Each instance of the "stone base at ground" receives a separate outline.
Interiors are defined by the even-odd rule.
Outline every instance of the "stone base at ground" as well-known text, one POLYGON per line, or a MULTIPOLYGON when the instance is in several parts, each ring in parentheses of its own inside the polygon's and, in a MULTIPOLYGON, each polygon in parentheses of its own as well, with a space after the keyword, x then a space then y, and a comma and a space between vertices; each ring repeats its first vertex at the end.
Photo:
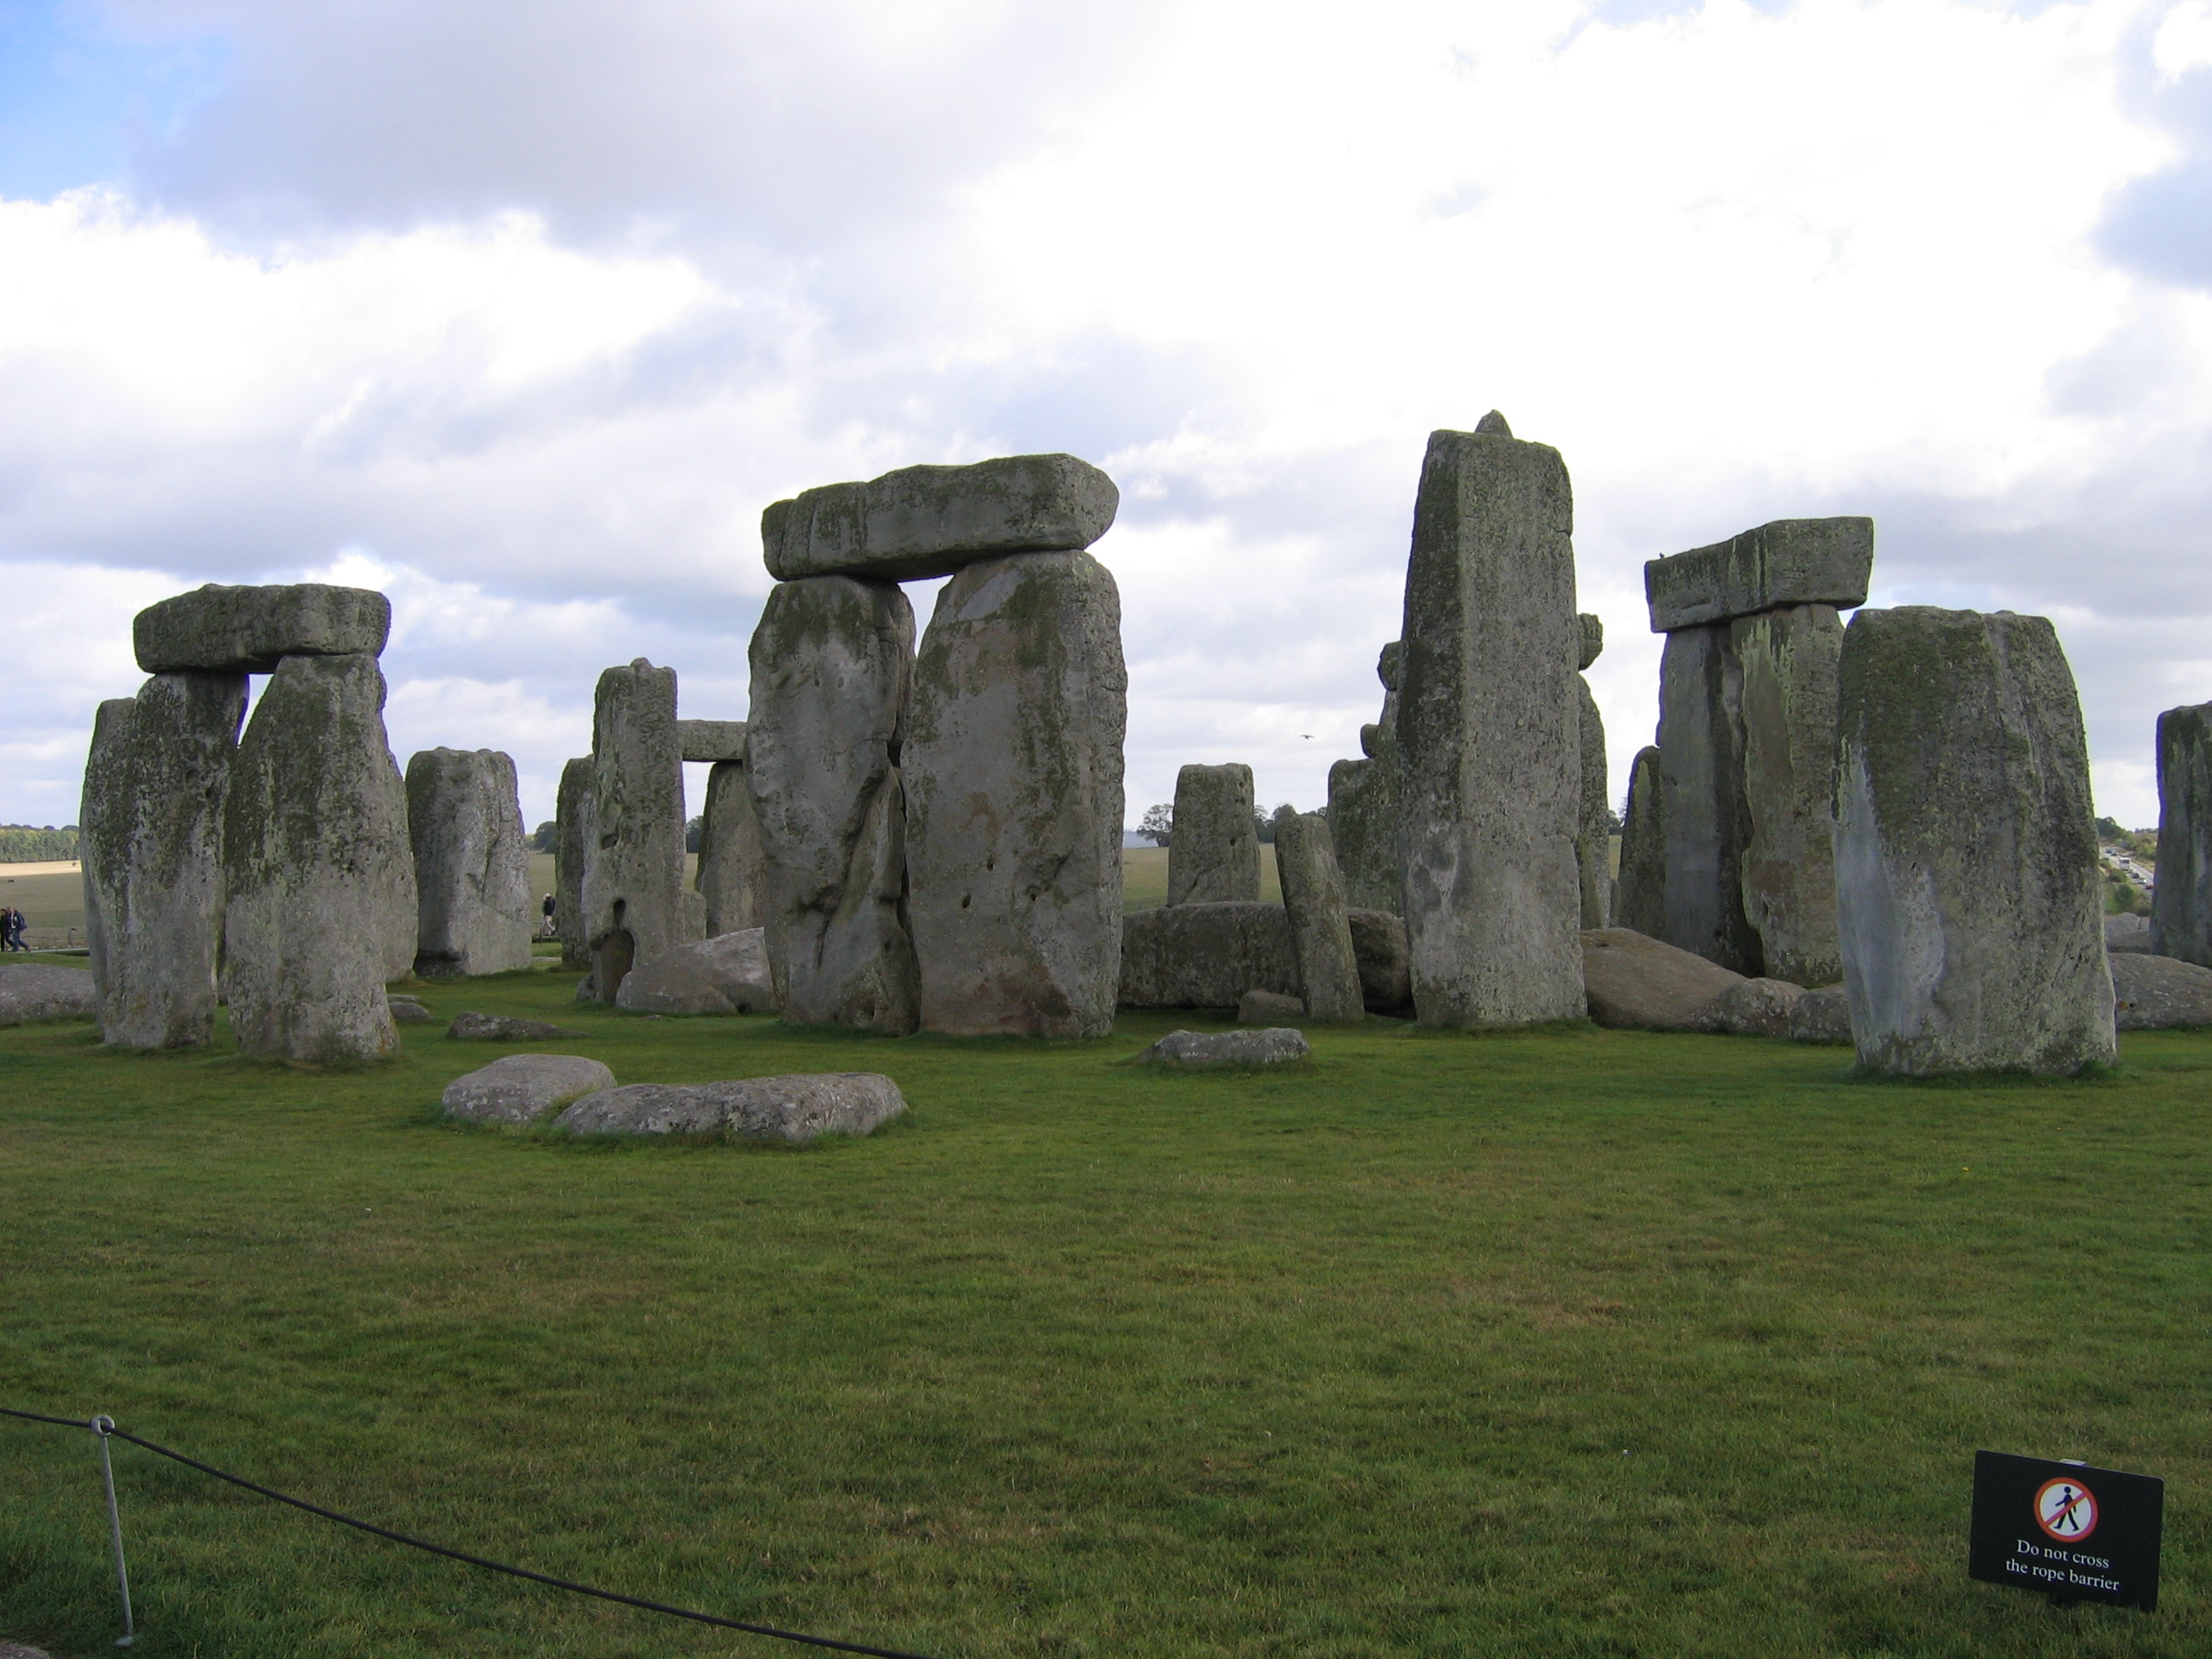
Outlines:
POLYGON ((1170 1033, 1136 1056, 1139 1063, 1180 1069, 1246 1068, 1284 1065, 1310 1057, 1310 1047, 1303 1034, 1290 1027, 1206 1034, 1182 1030, 1170 1033))
POLYGON ((2212 969, 2172 957, 2131 954, 2111 958, 2118 1029, 2128 1030, 2212 1025, 2212 969))
POLYGON ((88 971, 37 963, 0 964, 0 1026, 49 1019, 94 1017, 98 1010, 94 976, 88 971))
POLYGON ((730 1133, 748 1139, 805 1143, 828 1133, 865 1135, 907 1109, 896 1085, 887 1077, 864 1073, 825 1073, 761 1078, 683 1085, 640 1085, 606 1090, 578 1101, 563 1113, 556 1126, 579 1134, 730 1133))
POLYGON ((1715 1032, 1720 1029, 1716 1005, 1723 993, 1747 981, 1741 976, 1695 954, 1624 928, 1587 931, 1581 935, 1584 979, 1590 1019, 1601 1026, 1715 1032))
POLYGON ((1808 989, 1798 1000, 1788 1035, 1796 1041, 1808 1042, 1850 1045, 1852 1040, 1847 992, 1841 983, 1808 989))
POLYGON ((447 1115, 474 1121, 528 1125, 557 1105, 613 1088, 616 1080, 611 1070, 599 1061, 580 1056, 545 1054, 507 1054, 448 1084, 441 1100, 447 1115))
POLYGON ((1715 1000, 1712 1007, 1717 1029, 1731 1036, 1790 1036, 1804 990, 1792 982, 1764 977, 1747 979, 1728 988, 1715 1000))
POLYGON ((615 1005, 629 1012, 680 1015, 719 1015, 775 1012, 775 1006, 763 930, 756 927, 670 950, 623 978, 615 1005))
POLYGON ((1304 1006, 1298 999, 1269 991, 1257 989, 1246 992, 1237 1005, 1236 1018, 1239 1024, 1268 1026, 1283 1021, 1304 1019, 1306 1012, 1304 1006))
POLYGON ((1408 939, 1403 918, 1388 910, 1353 908, 1346 910, 1364 1008, 1368 1012, 1411 1015, 1413 999, 1408 939))
MULTIPOLYGON (((465 1011, 455 1018, 446 1032, 449 1038, 464 1041, 492 1042, 542 1041, 556 1038, 580 1036, 584 1034, 545 1022, 514 1017, 487 1015, 465 1011)), ((427 1011, 421 1017, 428 1019, 427 1011)))

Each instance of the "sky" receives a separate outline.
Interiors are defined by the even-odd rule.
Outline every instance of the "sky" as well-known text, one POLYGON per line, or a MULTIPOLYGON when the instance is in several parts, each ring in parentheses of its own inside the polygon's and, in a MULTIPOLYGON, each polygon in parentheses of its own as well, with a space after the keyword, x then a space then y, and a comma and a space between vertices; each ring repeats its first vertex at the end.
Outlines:
POLYGON ((1779 518, 1867 513, 1877 520, 1873 605, 1930 604, 2051 616, 2080 683, 2100 812, 2154 824, 2155 715, 2212 690, 2212 0, 1611 0, 1130 1, 900 0, 0 0, 0 820, 73 823, 93 706, 137 689, 129 620, 145 604, 206 581, 338 580, 392 595, 387 723, 398 759, 436 744, 513 753, 530 823, 549 817, 562 761, 586 750, 599 672, 641 655, 678 669, 684 715, 742 718, 748 640, 766 591, 759 512, 804 488, 911 465, 1065 449, 1105 467, 1123 492, 1118 523, 1094 550, 1120 582, 1130 678, 1129 823, 1191 762, 1251 763, 1261 800, 1314 807, 1381 702, 1375 655, 1397 633, 1413 500, 1427 434, 1504 411, 1517 435, 1557 446, 1574 480, 1579 605, 1605 619, 1607 648, 1589 675, 1607 721, 1614 799, 1655 722, 1658 645, 1642 605, 1642 563, 1779 518))

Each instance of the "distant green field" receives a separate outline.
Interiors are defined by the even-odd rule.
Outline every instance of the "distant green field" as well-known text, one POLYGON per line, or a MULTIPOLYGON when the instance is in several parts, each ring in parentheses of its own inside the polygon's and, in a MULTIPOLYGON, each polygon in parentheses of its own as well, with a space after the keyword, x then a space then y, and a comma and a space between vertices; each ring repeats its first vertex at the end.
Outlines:
MULTIPOLYGON (((1853 1082, 1841 1051, 1767 1041, 1589 1030, 1468 1039, 1389 1024, 1315 1031, 1310 1066, 1270 1075, 1158 1077, 1126 1062, 1184 1016, 1138 1015, 1097 1043, 873 1039, 754 1019, 653 1020, 574 1005, 566 975, 416 988, 442 1018, 464 1007, 559 1019, 625 1081, 865 1069, 894 1077, 913 1110, 873 1139, 794 1152, 707 1144, 611 1148, 441 1126, 432 1108, 444 1083, 500 1051, 411 1026, 398 1062, 345 1076, 250 1064, 228 1053, 106 1055, 81 1022, 0 1031, 0 1403, 75 1416, 104 1409, 145 1435, 316 1501, 526 1565, 725 1613, 947 1658, 1661 1656, 2201 1656, 2212 1638, 2212 1035, 2128 1035, 2116 1079, 1913 1087, 1853 1082), (1964 1578, 1968 1482, 1977 1447, 2084 1458, 2168 1479, 2164 1601, 2155 1617, 2045 1602, 1964 1578)), ((116 1466, 145 1656, 238 1659, 767 1654, 777 1649, 510 1582, 335 1530, 124 1446, 116 1466)), ((85 1435, 0 1422, 0 1635, 82 1658, 116 1635, 96 1468, 85 1435)))

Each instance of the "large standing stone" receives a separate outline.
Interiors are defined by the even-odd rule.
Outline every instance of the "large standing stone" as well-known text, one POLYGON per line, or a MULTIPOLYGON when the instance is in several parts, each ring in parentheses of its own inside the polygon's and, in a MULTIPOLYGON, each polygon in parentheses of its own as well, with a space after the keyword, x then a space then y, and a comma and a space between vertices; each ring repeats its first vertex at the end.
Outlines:
POLYGON ((1285 805, 1274 815, 1274 845, 1277 866, 1299 970, 1302 999, 1310 1020, 1353 1024, 1364 1018, 1364 1006, 1357 957, 1327 820, 1319 814, 1299 814, 1285 805))
POLYGON ((1257 900, 1260 896, 1260 870, 1253 775, 1249 766, 1234 763, 1219 765, 1188 764, 1179 769, 1169 848, 1168 904, 1257 900))
POLYGON ((191 669, 236 673, 273 672, 283 657, 300 655, 379 655, 387 640, 390 621, 390 601, 379 592, 316 584, 237 587, 211 584, 146 608, 134 619, 134 641, 140 666, 150 674, 191 669))
POLYGON ((243 1052, 301 1061, 340 1063, 386 1054, 398 1046, 384 984, 409 973, 415 956, 417 910, 404 781, 390 752, 381 715, 386 684, 374 659, 367 655, 289 656, 280 663, 257 702, 237 751, 225 817, 222 861, 227 890, 222 981, 234 1032, 243 1052))
POLYGON ((148 1048, 204 1045, 212 1037, 223 908, 222 827, 248 683, 244 674, 180 672, 155 675, 133 699, 102 703, 87 766, 80 819, 88 936, 105 1043, 148 1048))
POLYGON ((594 993, 601 1001, 613 1002, 629 969, 688 940, 684 896, 684 819, 681 753, 677 728, 677 673, 641 659, 603 672, 596 689, 593 745, 593 787, 581 896, 584 938, 592 958, 594 993))
POLYGON ((742 756, 716 763, 708 775, 703 813, 696 889, 704 903, 704 925, 708 938, 763 925, 759 896, 763 872, 761 836, 747 775, 747 763, 742 756))
POLYGON ((529 884, 528 848, 520 806, 517 773, 512 757, 495 750, 463 751, 441 748, 414 754, 404 775, 419 907, 415 973, 423 978, 484 975, 529 967, 534 905, 529 884))
POLYGON ((1658 747, 1647 745, 1636 755, 1632 764, 1623 826, 1620 872, 1614 891, 1613 926, 1659 939, 1665 932, 1666 842, 1663 819, 1664 797, 1658 747))
POLYGON ((761 843, 759 902, 777 1006, 788 1023, 843 1024, 904 1034, 916 1026, 919 987, 906 912, 905 799, 898 758, 906 738, 915 641, 912 607, 895 585, 824 575, 782 583, 771 592, 752 641, 747 776, 761 843))
POLYGON ((2040 617, 1911 607, 1859 612, 1846 632, 1839 673, 1835 847, 1843 966, 1859 1062, 1872 1069, 1919 1075, 1991 1070, 2069 1073, 2114 1058, 2114 994, 2101 936, 2101 892, 2086 750, 2073 678, 2051 623, 2040 617))
POLYGON ((1495 410, 1474 432, 1432 434, 1419 486, 1405 600, 1403 689, 1399 716, 1404 892, 1415 1003, 1424 1024, 1481 1026, 1580 1018, 1585 1011, 1577 939, 1581 888, 1576 854, 1580 738, 1573 683, 1580 642, 1574 599, 1571 483, 1557 450, 1515 440, 1495 410))
POLYGON ((1601 929, 1611 926, 1613 881, 1611 871, 1611 817, 1605 732, 1601 714, 1587 682, 1577 675, 1580 767, 1578 824, 1576 844, 1581 923, 1583 929, 1601 929))
POLYGON ((2152 951, 2157 954, 2212 968, 2212 703, 2178 708, 2161 714, 2157 724, 2157 760, 2160 797, 2160 825, 2156 873, 2152 901, 2152 951))
POLYGON ((1741 757, 1748 833, 1741 853, 1740 875, 1745 916, 1758 935, 1764 975, 1806 987, 1832 984, 1842 977, 1836 931, 1832 802, 1837 672, 1844 631, 1832 605, 1813 603, 1771 611, 1730 623, 1730 649, 1740 688, 1736 707, 1741 730, 1741 757))
POLYGON ((558 783, 556 823, 556 931, 562 948, 562 964, 570 967, 586 966, 590 958, 584 930, 583 891, 584 872, 595 836, 591 824, 595 772, 591 757, 567 761, 558 783))
POLYGON ((1380 720, 1362 726, 1363 760, 1339 760, 1330 770, 1328 817, 1348 902, 1354 907, 1401 912, 1403 905, 1400 860, 1398 709, 1403 646, 1394 641, 1382 648, 1376 668, 1386 691, 1380 720))
POLYGON ((923 1028, 945 1033, 1096 1036, 1111 1030, 1121 937, 1121 837, 1127 678, 1121 649, 1119 594, 1110 573, 1085 552, 1024 554, 964 568, 941 592, 915 666, 914 711, 906 759, 910 910, 921 975, 923 1028))
POLYGON ((921 465, 899 470, 869 482, 821 486, 766 508, 763 520, 765 563, 773 575, 787 580, 830 574, 900 581, 949 574, 969 564, 1019 552, 1082 550, 1106 533, 1118 508, 1118 490, 1106 473, 1068 454, 1005 457, 967 465, 921 465))
POLYGON ((1659 938, 1741 975, 1757 976, 1763 969, 1761 941, 1745 909, 1742 873, 1744 854, 1751 836, 1751 808, 1745 792, 1741 728, 1737 708, 1741 680, 1729 649, 1729 628, 1724 624, 1680 629, 1667 635, 1662 660, 1660 722, 1657 734, 1666 858, 1664 877, 1665 924, 1659 938))

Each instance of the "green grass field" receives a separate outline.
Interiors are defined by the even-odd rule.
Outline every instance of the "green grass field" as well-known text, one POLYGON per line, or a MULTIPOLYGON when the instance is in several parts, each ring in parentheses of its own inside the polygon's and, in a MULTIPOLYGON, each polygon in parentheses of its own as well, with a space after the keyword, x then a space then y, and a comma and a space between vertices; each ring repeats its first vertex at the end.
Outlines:
MULTIPOLYGON (((2212 1650, 2212 1034, 2128 1036, 2118 1076, 2081 1084, 1899 1086, 1852 1081, 1838 1048, 1603 1031, 1447 1038, 1389 1024, 1315 1033, 1310 1066, 1275 1075, 1156 1077, 1124 1062, 1176 1019, 1140 1015, 1097 1044, 885 1040, 785 1030, 769 1018, 654 1022, 568 1004, 572 976, 542 973, 421 991, 431 1006, 560 1017, 626 1082, 849 1068, 889 1073, 913 1110, 873 1139, 795 1152, 703 1144, 611 1147, 440 1125, 442 1084, 501 1051, 409 1027, 404 1060, 347 1076, 258 1066, 228 1053, 111 1056, 80 1023, 0 1031, 0 1403, 75 1416, 105 1410, 145 1436, 316 1501, 499 1558, 714 1611, 936 1656, 2197 1656, 2212 1650), (2142 1469, 2169 1480, 2164 1603, 2156 1616, 2047 1603, 1963 1577, 1971 1455, 1984 1446, 2142 1469)), ((557 1595, 343 1533, 124 1447, 117 1460, 145 1656, 759 1655, 778 1645, 557 1595)), ((0 1634, 83 1659, 115 1636, 94 1453, 85 1434, 0 1424, 0 1634)))

